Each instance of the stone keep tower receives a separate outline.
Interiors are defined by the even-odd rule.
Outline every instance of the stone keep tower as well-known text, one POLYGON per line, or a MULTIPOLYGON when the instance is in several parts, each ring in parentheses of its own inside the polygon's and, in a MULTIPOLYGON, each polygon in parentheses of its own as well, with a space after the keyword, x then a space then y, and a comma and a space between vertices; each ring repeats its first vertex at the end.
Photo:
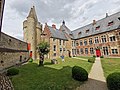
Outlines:
POLYGON ((30 48, 30 52, 32 52, 32 57, 34 60, 38 58, 39 58, 37 52, 36 48, 39 43, 40 43, 41 39, 42 28, 42 24, 39 22, 38 21, 37 16, 35 11, 35 7, 33 5, 33 9, 32 7, 27 18, 28 19, 24 21, 23 24, 23 29, 24 37, 24 41, 27 42, 30 48))

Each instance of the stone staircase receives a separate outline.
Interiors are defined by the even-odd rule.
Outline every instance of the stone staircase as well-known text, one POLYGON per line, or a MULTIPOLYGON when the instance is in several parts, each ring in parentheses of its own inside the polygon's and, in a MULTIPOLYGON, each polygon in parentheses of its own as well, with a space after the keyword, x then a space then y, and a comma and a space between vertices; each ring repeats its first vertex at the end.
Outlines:
POLYGON ((0 74, 0 90, 14 90, 13 86, 9 78, 9 77, 4 74, 0 74))

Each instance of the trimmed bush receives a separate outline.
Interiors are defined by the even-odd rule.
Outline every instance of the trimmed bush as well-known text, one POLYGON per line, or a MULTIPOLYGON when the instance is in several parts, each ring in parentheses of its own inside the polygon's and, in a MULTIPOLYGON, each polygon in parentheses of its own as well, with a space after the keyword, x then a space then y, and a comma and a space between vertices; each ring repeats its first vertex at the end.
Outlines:
POLYGON ((19 74, 19 70, 15 68, 11 68, 7 70, 7 76, 11 76, 19 74))
POLYGON ((100 56, 100 58, 104 58, 104 56, 100 56))
POLYGON ((33 62, 33 59, 31 58, 30 57, 29 62, 33 62))
POLYGON ((86 81, 88 78, 88 73, 84 68, 76 66, 75 65, 72 69, 72 76, 75 80, 82 81, 86 81))
POLYGON ((95 62, 95 58, 90 58, 89 57, 88 62, 93 63, 95 62))
POLYGON ((113 73, 109 75, 108 74, 107 81, 107 85, 109 89, 110 90, 120 90, 120 72, 115 72, 113 73))
POLYGON ((93 57, 96 57, 94 54, 93 57))

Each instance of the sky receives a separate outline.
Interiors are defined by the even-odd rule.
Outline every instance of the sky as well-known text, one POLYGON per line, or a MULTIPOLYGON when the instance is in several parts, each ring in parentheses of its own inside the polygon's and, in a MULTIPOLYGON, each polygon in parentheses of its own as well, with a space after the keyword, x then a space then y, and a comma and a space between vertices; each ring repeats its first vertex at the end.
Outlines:
POLYGON ((106 13, 109 15, 119 12, 120 12, 120 0, 6 0, 4 10, 3 21, 2 32, 17 38, 21 40, 23 39, 23 21, 27 19, 26 18, 28 15, 31 8, 31 7, 35 6, 36 11, 39 22, 43 24, 43 27, 46 22, 50 27, 53 24, 55 24, 58 29, 62 23, 63 19, 64 20, 66 25, 71 31, 86 25, 90 23, 92 23, 93 20, 97 20, 101 19, 105 17, 106 13))

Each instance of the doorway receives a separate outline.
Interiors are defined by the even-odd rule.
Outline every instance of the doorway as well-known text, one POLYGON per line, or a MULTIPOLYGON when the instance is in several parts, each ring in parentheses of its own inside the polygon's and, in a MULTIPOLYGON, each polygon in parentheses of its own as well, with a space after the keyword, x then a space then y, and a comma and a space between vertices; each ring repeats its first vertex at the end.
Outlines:
POLYGON ((96 49, 96 56, 98 57, 102 56, 101 55, 100 49, 96 49))

